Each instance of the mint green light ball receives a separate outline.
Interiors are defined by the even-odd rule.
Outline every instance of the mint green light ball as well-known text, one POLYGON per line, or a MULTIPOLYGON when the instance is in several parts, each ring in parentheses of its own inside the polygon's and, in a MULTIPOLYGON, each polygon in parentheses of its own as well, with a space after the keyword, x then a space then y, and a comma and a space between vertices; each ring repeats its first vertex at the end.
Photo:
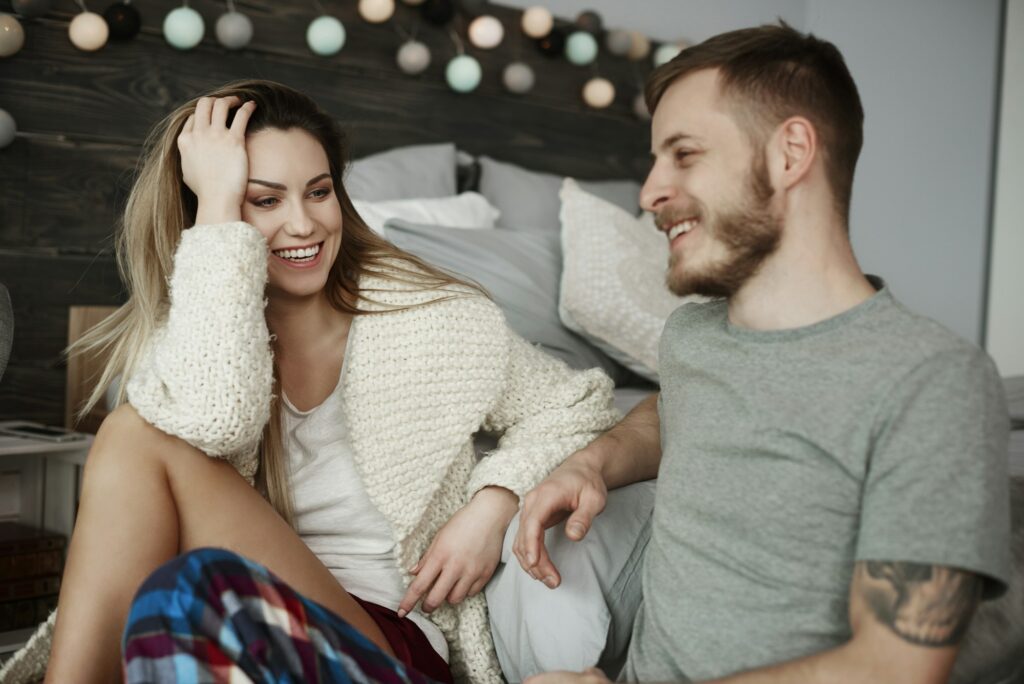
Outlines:
POLYGON ((341 51, 346 39, 346 33, 343 25, 337 18, 327 15, 323 15, 311 22, 307 30, 306 37, 307 43, 311 51, 320 56, 331 56, 341 51))
POLYGON ((482 68, 476 59, 468 55, 460 55, 450 60, 446 68, 446 79, 450 87, 456 92, 465 93, 471 92, 479 85, 482 75, 482 68))
POLYGON ((598 53, 598 45, 596 40, 592 34, 584 31, 576 31, 568 37, 565 48, 565 53, 569 61, 576 65, 583 66, 592 63, 595 59, 598 53))
POLYGON ((197 46, 203 38, 205 27, 202 17, 197 11, 183 5, 173 10, 166 15, 163 24, 163 31, 165 38, 170 45, 180 50, 188 50, 197 46))

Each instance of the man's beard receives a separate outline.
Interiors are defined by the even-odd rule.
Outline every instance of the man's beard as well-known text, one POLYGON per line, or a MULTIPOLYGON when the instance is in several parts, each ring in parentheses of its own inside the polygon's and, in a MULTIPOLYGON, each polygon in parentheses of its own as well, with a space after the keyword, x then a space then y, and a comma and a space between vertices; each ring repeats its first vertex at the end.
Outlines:
POLYGON ((765 161, 762 157, 753 161, 747 180, 747 192, 739 207, 728 210, 713 218, 705 212, 707 237, 719 241, 727 248, 727 257, 707 265, 700 271, 676 271, 678 259, 675 254, 671 254, 666 281, 669 290, 678 296, 696 295, 730 298, 757 272, 763 263, 778 247, 782 230, 781 220, 771 213, 770 204, 773 192, 767 173, 765 161))

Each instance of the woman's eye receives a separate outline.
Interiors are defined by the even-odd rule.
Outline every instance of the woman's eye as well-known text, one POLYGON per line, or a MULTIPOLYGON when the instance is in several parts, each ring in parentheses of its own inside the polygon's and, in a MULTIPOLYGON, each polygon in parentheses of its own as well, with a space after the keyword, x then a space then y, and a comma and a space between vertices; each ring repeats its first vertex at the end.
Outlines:
POLYGON ((318 188, 311 191, 310 195, 315 198, 320 199, 327 197, 331 191, 329 188, 318 188))
POLYGON ((682 162, 686 160, 692 153, 691 151, 687 150, 680 149, 675 151, 675 158, 677 162, 682 162))
POLYGON ((279 200, 275 197, 267 197, 265 198, 261 198, 254 201, 255 205, 262 208, 270 208, 276 205, 279 200))

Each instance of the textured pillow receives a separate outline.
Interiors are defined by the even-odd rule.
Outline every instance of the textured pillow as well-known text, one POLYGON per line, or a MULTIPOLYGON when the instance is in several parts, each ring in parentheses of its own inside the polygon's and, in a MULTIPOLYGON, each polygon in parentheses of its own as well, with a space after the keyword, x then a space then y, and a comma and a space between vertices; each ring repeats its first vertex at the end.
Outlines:
POLYGON ((545 232, 453 229, 431 225, 419 225, 393 218, 386 225, 385 236, 396 245, 438 267, 472 280, 486 288, 503 311, 509 326, 525 339, 540 346, 576 369, 600 367, 619 383, 629 375, 605 354, 562 325, 557 313, 557 294, 561 259, 557 233, 545 232))
POLYGON ((456 149, 452 143, 400 147, 376 154, 352 162, 346 172, 344 183, 348 195, 354 199, 369 201, 381 201, 414 198, 448 197, 456 194, 456 149))
POLYGON ((371 202, 360 200, 353 200, 354 207, 370 228, 383 236, 385 222, 390 219, 397 218, 416 223, 440 225, 452 228, 472 229, 477 228, 494 228, 499 212, 480 193, 468 192, 451 197, 398 200, 379 202, 371 202))
MULTIPOLYGON (((479 158, 480 170, 479 190, 501 213, 499 227, 516 229, 525 228, 557 229, 559 222, 561 176, 528 170, 522 167, 483 156, 479 158)), ((634 214, 638 211, 639 183, 631 180, 615 180, 611 181, 580 181, 580 185, 586 190, 634 214)))
POLYGON ((654 226, 653 217, 647 213, 638 218, 610 203, 583 190, 571 179, 565 179, 561 192, 561 211, 563 266, 559 304, 559 314, 565 326, 579 333, 632 371, 657 382, 658 344, 665 322, 672 311, 683 303, 704 300, 698 297, 680 298, 670 294, 664 282, 668 256, 667 240, 654 226))

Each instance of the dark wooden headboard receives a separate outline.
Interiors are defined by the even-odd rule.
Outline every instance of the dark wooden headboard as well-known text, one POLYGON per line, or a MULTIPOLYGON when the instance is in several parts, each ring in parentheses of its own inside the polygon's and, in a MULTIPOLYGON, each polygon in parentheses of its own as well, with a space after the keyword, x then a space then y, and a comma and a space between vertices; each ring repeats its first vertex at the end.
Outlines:
MULTIPOLYGON (((323 2, 348 28, 347 44, 336 57, 315 57, 305 45, 305 29, 316 14, 312 0, 290 3, 273 0, 240 0, 235 4, 255 22, 255 40, 242 52, 227 51, 217 44, 212 26, 225 7, 219 0, 195 0, 190 4, 206 19, 206 38, 195 50, 182 52, 169 47, 159 30, 164 17, 181 0, 151 0, 135 5, 143 15, 143 32, 128 43, 110 43, 96 53, 82 53, 69 44, 67 24, 79 10, 73 0, 55 0, 47 17, 24 21, 26 44, 15 56, 0 60, 0 106, 9 111, 27 135, 0 152, 0 280, 10 288, 17 324, 12 359, 0 386, 0 416, 33 419, 59 425, 65 419, 65 370, 59 354, 67 339, 68 307, 75 305, 117 305, 125 297, 112 259, 112 236, 144 137, 152 125, 178 104, 204 90, 238 78, 259 77, 278 80, 305 91, 342 121, 352 135, 354 156, 405 144, 451 141, 472 154, 485 154, 532 168, 584 178, 641 178, 647 166, 648 126, 633 115, 631 103, 649 66, 601 55, 599 67, 580 67, 542 56, 519 29, 520 10, 491 7, 507 28, 504 43, 493 51, 469 50, 483 64, 484 80, 475 93, 460 95, 447 88, 442 71, 456 50, 446 30, 420 24, 417 37, 431 48, 433 61, 425 74, 414 78, 399 72, 394 53, 417 21, 418 11, 399 1, 395 18, 383 25, 370 25, 357 16, 356 2, 323 2), (617 102, 602 112, 587 108, 579 95, 584 82, 597 73, 612 80, 618 88, 617 102), (516 58, 531 64, 537 76, 536 88, 526 96, 510 95, 501 85, 501 70, 516 58)), ((453 26, 465 36, 465 18, 458 17, 453 26)), ((9 0, 0 0, 0 11, 11 11, 9 0)))

